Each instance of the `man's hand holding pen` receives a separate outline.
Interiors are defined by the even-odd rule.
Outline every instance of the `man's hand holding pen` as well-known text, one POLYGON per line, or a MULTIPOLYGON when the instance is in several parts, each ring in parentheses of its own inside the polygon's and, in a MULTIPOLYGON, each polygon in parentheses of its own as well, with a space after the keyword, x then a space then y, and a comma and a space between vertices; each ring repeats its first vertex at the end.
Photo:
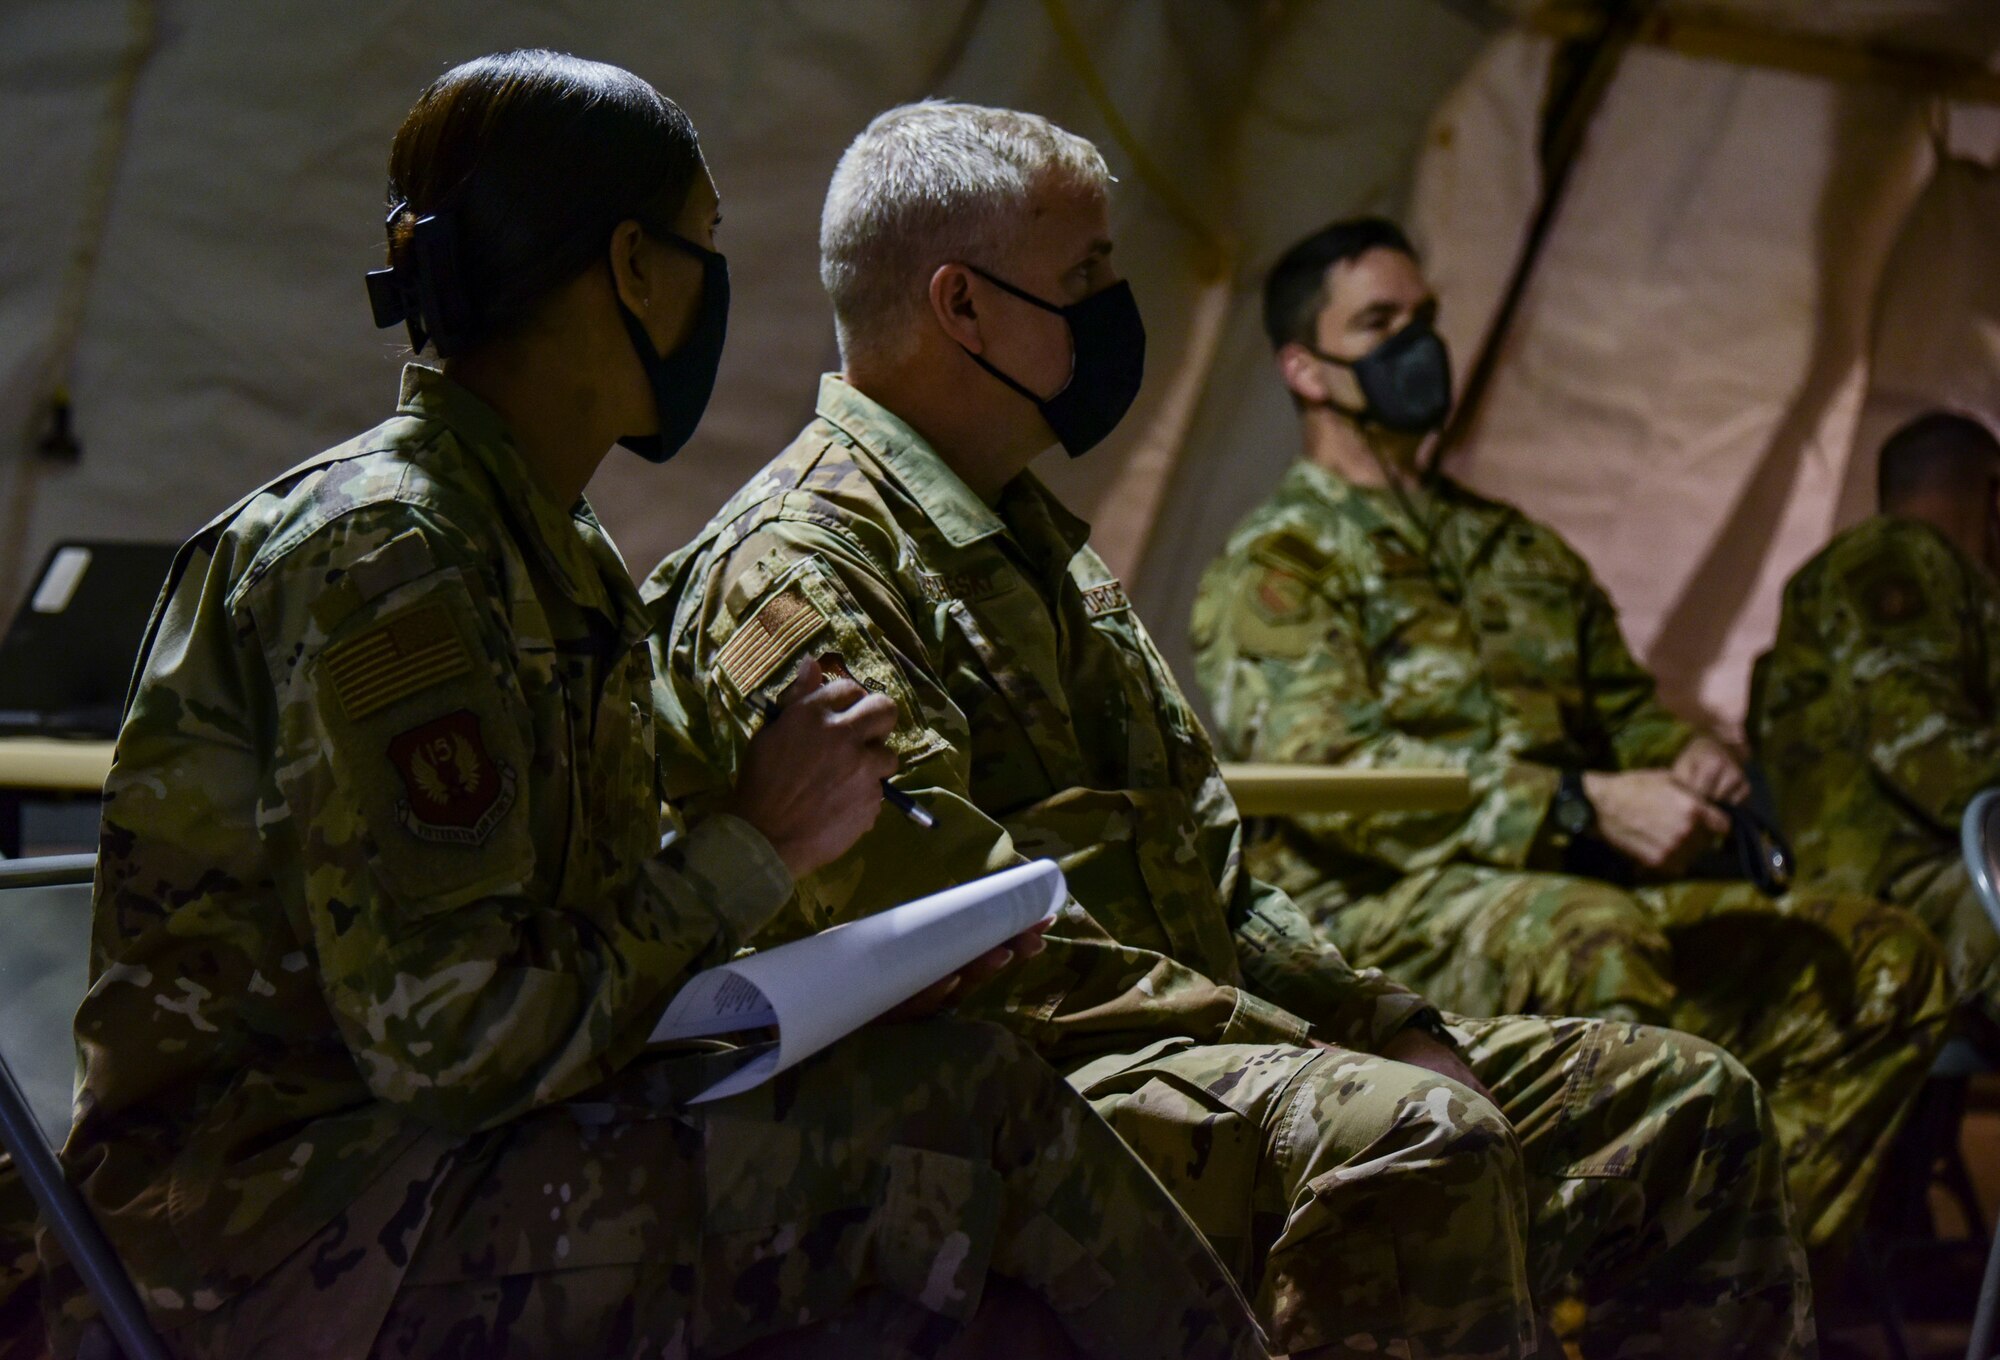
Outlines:
POLYGON ((736 788, 719 810, 741 817, 764 834, 795 877, 806 875, 841 855, 871 828, 881 807, 883 782, 898 763, 884 743, 898 721, 894 701, 868 691, 850 679, 828 678, 817 661, 806 660, 747 747, 736 788))

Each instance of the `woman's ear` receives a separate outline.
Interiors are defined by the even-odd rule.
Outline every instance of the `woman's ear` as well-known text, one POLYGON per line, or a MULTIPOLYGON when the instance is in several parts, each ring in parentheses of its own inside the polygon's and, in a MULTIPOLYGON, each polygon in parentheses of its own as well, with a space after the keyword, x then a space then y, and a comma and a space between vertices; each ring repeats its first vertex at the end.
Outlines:
POLYGON ((659 291, 662 282, 649 272, 649 252, 644 250, 645 234, 637 221, 627 219, 613 228, 608 249, 613 285, 619 299, 633 313, 644 316, 655 292, 659 291))
POLYGON ((946 335, 973 354, 982 353, 984 346, 977 307, 971 282, 972 272, 962 264, 948 263, 938 267, 930 280, 928 298, 932 312, 946 335))

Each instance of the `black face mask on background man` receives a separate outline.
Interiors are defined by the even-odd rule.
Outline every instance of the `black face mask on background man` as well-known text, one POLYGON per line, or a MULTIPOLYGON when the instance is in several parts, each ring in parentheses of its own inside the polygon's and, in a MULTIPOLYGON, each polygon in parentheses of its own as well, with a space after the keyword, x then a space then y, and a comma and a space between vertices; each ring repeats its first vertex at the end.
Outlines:
POLYGON ((628 435, 618 440, 619 445, 654 463, 665 463, 688 441, 701 421, 711 394, 725 342, 730 299, 730 280, 725 256, 674 233, 648 230, 648 234, 672 244, 701 261, 703 273, 702 293, 687 336, 671 355, 662 357, 638 316, 618 300, 621 316, 651 386, 658 414, 658 432, 650 435, 628 435))
POLYGON ((1068 454, 1076 458, 1095 446, 1117 426, 1135 400, 1143 378, 1145 339, 1143 321, 1128 282, 1120 281, 1066 307, 1050 303, 970 264, 966 266, 980 277, 1026 302, 1062 317, 1071 331, 1073 368, 1069 382, 1051 398, 1042 398, 974 352, 966 352, 982 368, 1035 405, 1068 454))
POLYGON ((1357 411, 1328 401, 1329 407, 1359 423, 1372 424, 1403 434, 1427 434, 1442 427, 1451 409, 1451 371, 1448 351, 1428 315, 1420 315, 1361 358, 1351 361, 1308 347, 1317 358, 1353 371, 1366 403, 1357 411))

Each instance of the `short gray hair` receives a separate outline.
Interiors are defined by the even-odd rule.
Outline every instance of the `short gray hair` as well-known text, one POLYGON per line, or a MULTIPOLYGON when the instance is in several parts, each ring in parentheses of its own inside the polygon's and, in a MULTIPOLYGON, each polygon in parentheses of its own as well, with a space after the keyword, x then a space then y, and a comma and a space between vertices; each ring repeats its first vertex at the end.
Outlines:
POLYGON ((820 277, 833 305, 842 359, 849 362, 857 353, 893 359, 907 346, 907 322, 924 307, 930 277, 940 265, 954 261, 992 264, 1024 216, 1033 193, 1049 180, 1102 194, 1112 179, 1096 146, 1035 114, 961 103, 926 101, 894 108, 876 117, 844 152, 831 181, 821 217, 820 277))

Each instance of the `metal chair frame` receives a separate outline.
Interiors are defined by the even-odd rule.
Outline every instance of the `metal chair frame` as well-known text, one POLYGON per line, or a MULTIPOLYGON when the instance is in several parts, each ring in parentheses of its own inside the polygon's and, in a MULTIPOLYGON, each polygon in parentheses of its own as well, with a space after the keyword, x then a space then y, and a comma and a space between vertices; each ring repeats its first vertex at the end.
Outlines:
MULTIPOLYGON (((2000 788, 1984 790, 1969 803, 1960 824, 1961 852, 1977 897, 1996 929, 2000 931, 2000 865, 1995 862, 1996 853, 2000 853, 2000 788)), ((2000 1323, 2000 1233, 1996 1233, 1987 1255, 1972 1329, 1967 1348, 1967 1360, 1994 1360, 1996 1323, 2000 1323)))
MULTIPOLYGON (((10 1154, 42 1218, 101 1311, 103 1324, 128 1360, 168 1360, 166 1350, 148 1320, 134 1286, 80 1194, 64 1177, 55 1148, 0 1052, 0 1146, 10 1154)), ((65 886, 90 883, 97 856, 88 854, 0 861, 0 896, 10 889, 65 886)))

